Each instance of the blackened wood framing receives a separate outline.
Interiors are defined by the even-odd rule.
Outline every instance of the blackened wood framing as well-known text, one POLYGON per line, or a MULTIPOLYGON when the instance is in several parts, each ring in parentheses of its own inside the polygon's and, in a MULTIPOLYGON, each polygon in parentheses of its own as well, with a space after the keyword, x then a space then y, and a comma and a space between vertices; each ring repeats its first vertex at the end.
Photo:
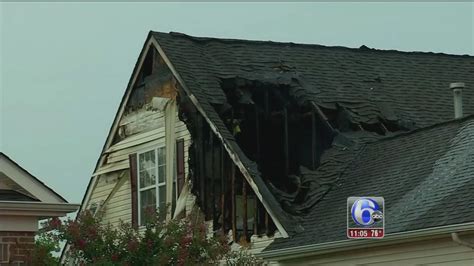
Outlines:
POLYGON ((138 228, 138 189, 137 185, 138 181, 137 164, 137 154, 135 153, 129 155, 130 174, 131 194, 131 213, 132 211, 131 220, 132 225, 134 228, 138 228))
POLYGON ((185 182, 185 164, 184 159, 185 161, 184 155, 185 151, 184 150, 184 139, 178 139, 176 143, 176 164, 177 170, 176 168, 177 173, 177 177, 178 195, 177 194, 178 198, 180 194, 185 182))
POLYGON ((270 232, 269 223, 269 216, 267 212, 265 210, 265 229, 267 236, 270 232))
POLYGON ((288 137, 288 111, 286 107, 285 107, 283 111, 283 119, 284 141, 283 139, 284 145, 284 155, 285 171, 285 175, 288 176, 289 172, 289 156, 288 137))
POLYGON ((227 176, 225 172, 224 157, 225 159, 224 149, 222 145, 220 147, 220 158, 221 156, 220 162, 220 166, 221 186, 221 219, 222 229, 225 234, 226 229, 225 218, 225 209, 226 211, 225 204, 225 199, 226 201, 225 193, 226 195, 225 183, 227 179, 227 176))
POLYGON ((248 222, 247 215, 247 183, 245 179, 243 177, 242 180, 242 198, 243 204, 242 202, 243 209, 242 207, 243 216, 242 214, 243 224, 243 236, 246 241, 247 241, 248 227, 247 220, 248 222))
POLYGON ((259 219, 258 218, 259 210, 259 206, 258 201, 256 196, 254 194, 254 211, 253 216, 254 214, 253 225, 253 233, 254 235, 258 235, 258 223, 259 219))
POLYGON ((236 183, 235 176, 235 167, 233 163, 232 162, 231 171, 231 196, 232 208, 231 206, 232 212, 232 216, 231 214, 232 220, 232 233, 233 241, 236 242, 237 242, 236 235, 236 211, 235 192, 235 187, 236 183))
POLYGON ((200 185, 200 199, 201 207, 203 208, 203 212, 206 213, 207 210, 206 205, 206 192, 205 183, 204 150, 203 127, 203 122, 201 117, 199 114, 197 117, 197 141, 196 145, 197 151, 197 156, 196 158, 199 165, 199 172, 198 176, 200 185))
POLYGON ((256 159, 257 163, 259 163, 261 158, 260 137, 260 129, 259 112, 258 107, 259 106, 255 105, 255 123, 256 141, 256 159))
POLYGON ((213 220, 213 226, 215 227, 217 224, 216 200, 216 184, 215 180, 216 180, 215 164, 214 143, 214 134, 210 128, 209 129, 209 144, 210 150, 209 148, 210 162, 210 170, 208 174, 209 179, 211 186, 211 204, 212 204, 211 208, 213 220))
POLYGON ((311 150, 312 168, 312 170, 315 170, 316 166, 316 126, 315 111, 311 112, 311 137, 312 135, 311 142, 312 147, 311 150))

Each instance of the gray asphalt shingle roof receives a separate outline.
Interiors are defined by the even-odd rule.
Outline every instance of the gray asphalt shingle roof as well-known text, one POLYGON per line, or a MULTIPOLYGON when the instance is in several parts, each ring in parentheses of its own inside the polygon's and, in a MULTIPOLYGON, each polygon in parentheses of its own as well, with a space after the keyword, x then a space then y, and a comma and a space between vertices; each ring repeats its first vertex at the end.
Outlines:
POLYGON ((474 84, 474 57, 420 52, 404 52, 364 48, 356 49, 341 47, 330 47, 317 45, 194 37, 178 33, 169 33, 151 32, 186 83, 200 101, 210 103, 223 103, 226 97, 221 87, 221 78, 241 76, 259 79, 269 76, 282 74, 282 70, 296 73, 304 84, 306 96, 322 107, 336 108, 336 103, 345 108, 356 122, 375 122, 381 117, 413 123, 416 128, 424 127, 453 118, 452 97, 449 87, 450 82, 465 82, 469 88, 464 91, 465 113, 474 114, 474 100, 474 84))
POLYGON ((385 226, 387 234, 474 221, 474 212, 471 207, 474 200, 474 115, 463 119, 448 122, 412 132, 380 140, 364 145, 360 148, 347 150, 346 154, 353 158, 349 166, 340 177, 337 186, 334 186, 303 220, 304 231, 287 239, 277 239, 267 250, 329 242, 346 239, 346 204, 348 196, 383 196, 385 200, 385 226))

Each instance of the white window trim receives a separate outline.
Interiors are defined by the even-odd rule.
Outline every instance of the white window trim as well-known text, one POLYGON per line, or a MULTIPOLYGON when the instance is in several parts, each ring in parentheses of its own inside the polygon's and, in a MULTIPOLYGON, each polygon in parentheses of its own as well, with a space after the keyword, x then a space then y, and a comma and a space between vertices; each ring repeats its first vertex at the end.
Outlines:
MULTIPOLYGON (((156 210, 160 209, 159 208, 159 188, 166 185, 166 173, 167 173, 166 169, 168 166, 167 162, 167 158, 165 158, 164 163, 160 163, 158 157, 158 150, 162 148, 166 149, 166 145, 159 145, 154 148, 141 151, 136 153, 137 161, 137 167, 136 171, 137 181, 137 200, 138 218, 138 222, 139 228, 143 228, 142 222, 141 211, 141 192, 151 189, 155 188, 155 194, 156 200, 155 204, 156 206, 156 210), (141 189, 140 174, 141 169, 140 166, 140 155, 154 150, 156 160, 155 171, 156 180, 155 178, 155 184, 142 188, 141 189), (159 182, 158 170, 160 166, 165 166, 165 172, 164 182, 159 182)), ((173 174, 173 185, 175 190, 175 200, 177 203, 178 195, 177 180, 177 176, 176 169, 174 169, 173 174)), ((176 168, 176 158, 173 158, 173 167, 176 168)), ((167 205, 172 203, 170 202, 166 202, 167 205)))

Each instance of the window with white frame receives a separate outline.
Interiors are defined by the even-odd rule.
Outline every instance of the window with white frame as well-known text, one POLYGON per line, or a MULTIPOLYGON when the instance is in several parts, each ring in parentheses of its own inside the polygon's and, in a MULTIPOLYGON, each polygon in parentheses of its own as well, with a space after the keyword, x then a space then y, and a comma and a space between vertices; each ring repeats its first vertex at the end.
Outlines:
POLYGON ((175 205, 177 195, 176 191, 176 174, 174 174, 173 181, 173 193, 172 202, 167 202, 166 191, 167 191, 166 172, 166 151, 165 147, 161 147, 138 154, 138 165, 137 169, 138 173, 138 217, 139 225, 141 226, 145 225, 147 216, 158 210, 162 219, 166 219, 166 213, 168 204, 172 204, 172 212, 175 205))

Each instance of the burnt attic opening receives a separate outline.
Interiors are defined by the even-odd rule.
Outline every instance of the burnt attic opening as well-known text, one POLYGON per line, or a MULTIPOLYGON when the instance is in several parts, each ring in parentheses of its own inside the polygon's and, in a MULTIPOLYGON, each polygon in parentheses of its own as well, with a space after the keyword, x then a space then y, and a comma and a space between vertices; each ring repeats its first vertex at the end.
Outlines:
POLYGON ((179 117, 186 125, 192 137, 192 141, 189 150, 189 175, 192 192, 196 197, 196 203, 203 212, 207 221, 213 220, 213 230, 221 230, 226 234, 231 231, 233 242, 249 241, 251 235, 271 235, 275 232, 276 227, 265 208, 260 202, 243 175, 238 169, 204 118, 193 105, 188 97, 182 94, 178 97, 179 105, 179 117))
POLYGON ((264 179, 283 191, 290 193, 298 190, 297 183, 290 176, 300 176, 300 166, 315 170, 318 166, 322 152, 330 146, 332 141, 332 133, 323 124, 311 105, 299 104, 292 95, 289 85, 263 82, 239 78, 221 79, 221 86, 227 97, 227 103, 215 106, 220 116, 248 158, 256 162, 264 179))

